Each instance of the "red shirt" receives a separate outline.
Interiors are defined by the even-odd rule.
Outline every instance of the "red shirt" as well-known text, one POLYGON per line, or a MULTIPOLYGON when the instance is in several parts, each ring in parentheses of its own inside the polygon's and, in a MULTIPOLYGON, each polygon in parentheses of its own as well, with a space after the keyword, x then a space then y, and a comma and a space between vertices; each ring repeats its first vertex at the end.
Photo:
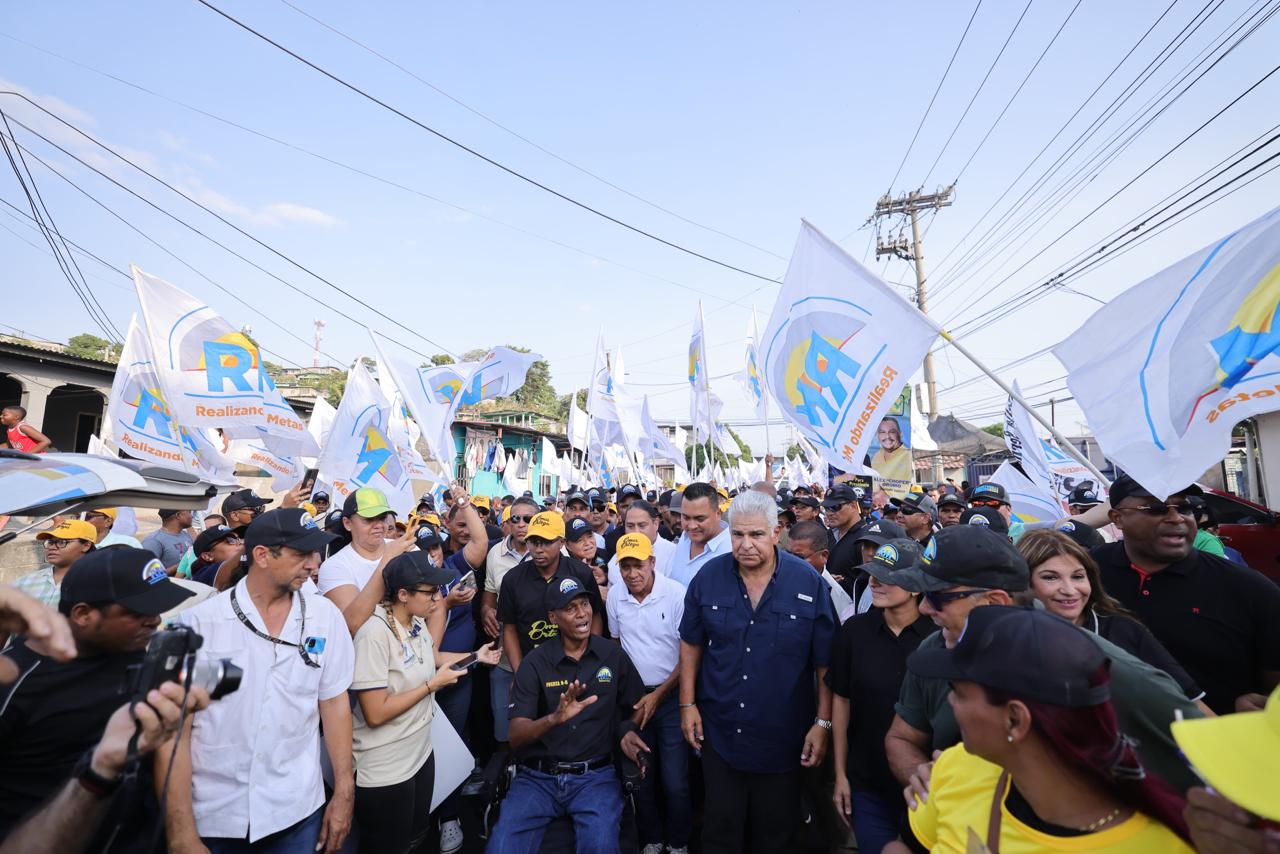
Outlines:
POLYGON ((21 428, 26 422, 24 421, 14 426, 7 428, 7 439, 10 446, 15 449, 26 452, 34 452, 34 449, 37 445, 37 441, 22 432, 21 428))

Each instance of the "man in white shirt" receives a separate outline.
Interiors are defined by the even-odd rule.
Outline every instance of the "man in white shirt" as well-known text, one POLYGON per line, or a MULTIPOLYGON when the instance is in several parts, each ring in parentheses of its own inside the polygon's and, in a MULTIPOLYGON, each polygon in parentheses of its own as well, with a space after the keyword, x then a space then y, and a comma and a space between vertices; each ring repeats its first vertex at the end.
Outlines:
POLYGON ((354 670, 354 648, 341 612, 325 597, 300 590, 333 536, 319 529, 302 508, 283 508, 257 516, 245 533, 245 549, 250 558, 249 573, 235 587, 180 614, 180 620, 204 637, 202 654, 233 659, 244 671, 240 688, 188 721, 172 766, 165 820, 170 852, 209 851, 281 850, 338 851, 350 830, 354 798, 351 713, 347 693, 354 670), (326 808, 321 772, 321 726, 334 777, 334 792, 326 808))
POLYGON ((676 549, 670 563, 670 577, 687 588, 702 567, 712 558, 730 551, 728 525, 722 521, 718 493, 709 483, 696 482, 687 486, 682 495, 680 505, 680 513, 683 532, 675 544, 676 549))
MULTIPOLYGON (((650 502, 640 499, 635 499, 630 503, 621 520, 625 534, 640 533, 649 539, 653 547, 656 573, 665 576, 670 575, 670 565, 676 551, 676 544, 659 536, 661 521, 658 509, 650 502)), ((609 586, 614 589, 621 589, 623 584, 619 566, 619 559, 616 553, 608 562, 608 578, 609 586)))
MULTIPOLYGON (((645 693, 636 704, 636 721, 652 761, 636 797, 637 824, 643 851, 686 852, 692 829, 688 775, 688 750, 683 741, 677 698, 679 650, 679 626, 683 613, 685 589, 675 581, 656 571, 654 545, 643 533, 629 532, 618 540, 616 554, 623 580, 606 601, 609 624, 645 684, 645 693)), ((635 503, 627 519, 641 514, 635 503)))

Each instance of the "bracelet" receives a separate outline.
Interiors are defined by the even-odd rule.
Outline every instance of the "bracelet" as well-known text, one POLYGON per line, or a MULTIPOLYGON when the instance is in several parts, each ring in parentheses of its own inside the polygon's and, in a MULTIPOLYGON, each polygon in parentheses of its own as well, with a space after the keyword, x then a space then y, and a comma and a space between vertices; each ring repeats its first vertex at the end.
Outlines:
POLYGON ((106 778, 96 773, 92 768, 93 749, 89 749, 77 763, 72 772, 72 776, 79 784, 83 788, 96 798, 104 798, 113 795, 121 785, 123 778, 119 776, 113 779, 106 778))
POLYGON ((697 703, 691 703, 685 704, 681 703, 677 705, 681 709, 693 708, 697 703))

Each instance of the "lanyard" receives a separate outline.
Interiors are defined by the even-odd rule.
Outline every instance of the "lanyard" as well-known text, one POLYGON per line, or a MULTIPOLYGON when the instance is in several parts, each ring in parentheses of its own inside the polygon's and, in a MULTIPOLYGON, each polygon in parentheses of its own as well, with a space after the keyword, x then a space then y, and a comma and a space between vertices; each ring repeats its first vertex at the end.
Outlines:
MULTIPOLYGON (((310 657, 303 645, 287 641, 273 636, 259 630, 247 617, 238 604, 235 588, 231 589, 230 602, 234 613, 240 622, 254 634, 259 637, 278 645, 296 648, 307 667, 320 668, 321 665, 310 657)), ((305 635, 305 597, 299 594, 299 599, 301 618, 300 641, 305 635)))

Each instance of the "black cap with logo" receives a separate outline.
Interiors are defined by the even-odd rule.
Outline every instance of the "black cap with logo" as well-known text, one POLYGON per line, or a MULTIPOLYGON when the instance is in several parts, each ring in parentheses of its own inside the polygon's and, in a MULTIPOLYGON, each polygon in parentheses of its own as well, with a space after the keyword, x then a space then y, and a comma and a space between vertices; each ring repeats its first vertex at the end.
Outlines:
POLYGON ((632 484, 627 484, 622 487, 618 493, 618 499, 620 500, 629 497, 633 497, 637 498, 642 497, 642 492, 638 487, 632 484))
POLYGON ((867 541, 879 546, 883 545, 895 539, 906 538, 906 530, 896 522, 881 519, 873 521, 860 529, 855 529, 854 534, 856 538, 855 542, 867 541))
POLYGON ((197 558, 204 553, 211 550, 216 544, 230 537, 236 536, 236 532, 226 525, 217 525, 206 528, 195 540, 193 546, 193 552, 197 558))
POLYGON ((893 578, 895 573, 912 567, 918 559, 921 549, 919 543, 907 537, 900 537, 892 539, 880 546, 868 562, 861 564, 859 568, 883 583, 896 584, 893 578))
POLYGON ((790 506, 801 505, 817 509, 820 505, 819 500, 806 493, 801 493, 797 491, 792 497, 790 501, 790 506))
POLYGON ((918 513, 927 513, 929 512, 924 503, 925 496, 917 494, 912 494, 900 499, 891 499, 891 504, 897 508, 902 515, 910 515, 918 513))
POLYGON ((987 506, 980 506, 966 510, 960 517, 960 524, 987 527, 998 533, 1007 535, 1009 531, 1009 526, 1001 513, 994 508, 987 506))
POLYGON ((140 614, 157 616, 177 607, 180 603, 194 595, 192 591, 173 583, 169 578, 161 561, 149 550, 126 547, 92 551, 74 563, 62 579, 59 608, 62 614, 69 614, 74 605, 84 603, 114 603, 140 614))
POLYGON ((548 582, 545 597, 547 611, 555 611, 566 607, 571 601, 579 596, 588 596, 588 590, 573 577, 555 576, 548 582))
POLYGON ((852 503, 861 502, 860 490, 844 484, 839 484, 830 489, 821 503, 824 508, 830 509, 852 503))
MULTIPOLYGON (((1121 474, 1111 485, 1109 491, 1109 500, 1113 508, 1126 498, 1134 496, 1160 498, 1127 474, 1121 474)), ((1203 488, 1193 483, 1182 489, 1176 490, 1171 494, 1184 494, 1190 496, 1203 496, 1203 488)))
POLYGON ((251 553, 256 546, 286 546, 301 552, 322 551, 338 537, 319 528, 308 511, 296 507, 278 509, 261 514, 248 526, 244 536, 246 553, 251 553))
POLYGON ((972 682, 1019 697, 1062 707, 1075 708, 1101 704, 1110 698, 1109 683, 1091 684, 1097 671, 1109 663, 1106 655, 1084 630, 1048 612, 1034 609, 991 605, 974 608, 954 649, 934 648, 916 650, 907 659, 908 669, 919 677, 957 682, 972 682))
POLYGON ((1006 505, 1010 504, 1006 489, 998 483, 986 482, 970 489, 969 499, 971 503, 981 501, 994 501, 1006 505))
POLYGON ((896 576, 895 583, 913 592, 928 592, 945 590, 954 587, 970 587, 1017 592, 1027 590, 1029 583, 1029 570, 1026 561, 1006 536, 983 526, 963 524, 941 529, 930 538, 915 565, 896 576))
POLYGON ((224 500, 221 508, 224 515, 236 511, 246 509, 260 509, 272 503, 272 499, 265 499, 258 496, 252 489, 244 488, 230 493, 224 500))
POLYGON ((950 492, 940 496, 937 505, 940 508, 946 505, 955 505, 964 508, 968 507, 965 501, 958 493, 950 492))
POLYGON ((455 575, 452 571, 433 565, 425 551, 409 551, 394 558, 383 568, 383 577, 385 589, 393 594, 400 589, 413 589, 420 585, 441 586, 454 580, 455 575))
POLYGON ((566 527, 564 537, 567 542, 576 542, 584 537, 594 535, 594 530, 590 524, 584 518, 574 518, 566 527))
POLYGON ((575 502, 579 502, 588 507, 591 505, 587 495, 580 491, 576 491, 569 494, 566 500, 566 506, 575 502))

